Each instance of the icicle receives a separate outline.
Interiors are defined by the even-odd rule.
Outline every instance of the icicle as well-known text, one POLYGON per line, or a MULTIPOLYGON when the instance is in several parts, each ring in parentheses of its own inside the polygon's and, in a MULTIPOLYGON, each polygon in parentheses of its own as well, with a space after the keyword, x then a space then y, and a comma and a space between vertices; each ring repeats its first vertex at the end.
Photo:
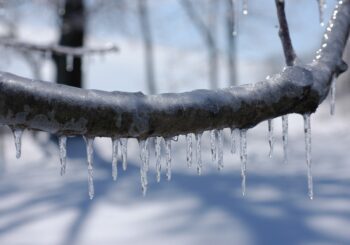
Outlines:
POLYGON ((242 184, 241 182, 242 190, 242 195, 245 196, 246 192, 246 178, 247 160, 247 141, 246 134, 247 130, 243 129, 241 130, 240 131, 240 152, 241 166, 241 170, 242 184))
POLYGON ((126 171, 127 167, 127 148, 128 140, 127 138, 124 138, 120 139, 121 148, 122 160, 123 170, 126 171))
POLYGON ((187 162, 187 166, 190 168, 192 165, 193 147, 193 135, 194 134, 190 133, 186 135, 186 143, 187 147, 186 148, 187 162))
POLYGON ((84 137, 84 138, 86 142, 87 160, 88 166, 88 190, 90 199, 92 200, 94 196, 94 192, 93 173, 93 145, 94 137, 84 137))
POLYGON ((330 96, 331 96, 330 101, 330 114, 333 116, 335 113, 335 105, 336 89, 336 78, 334 77, 331 83, 331 87, 330 96))
POLYGON ((217 129, 216 131, 215 129, 210 131, 210 139, 211 153, 212 161, 215 162, 217 161, 217 154, 216 156, 217 150, 217 129))
POLYGON ((248 14, 248 0, 243 0, 243 14, 246 15, 248 14))
POLYGON ((202 166, 201 149, 201 141, 202 133, 198 133, 195 135, 196 143, 196 155, 197 167, 197 171, 198 175, 201 175, 202 171, 202 166))
POLYGON ((118 151, 119 139, 114 137, 112 139, 112 177, 115 182, 117 180, 118 172, 117 163, 118 165, 118 151))
POLYGON ((223 143, 223 130, 219 130, 218 132, 217 130, 217 150, 218 150, 217 154, 218 170, 220 170, 224 167, 223 162, 223 146, 224 148, 223 143))
POLYGON ((288 115, 284 115, 283 117, 282 115, 282 132, 283 130, 282 137, 283 143, 284 159, 284 163, 288 163, 288 115))
POLYGON ((165 145, 166 161, 166 172, 167 180, 170 181, 171 179, 171 167, 172 169, 171 162, 172 158, 171 153, 171 140, 169 139, 165 139, 165 145))
POLYGON ((304 127, 305 139, 306 159, 307 166, 308 186, 308 194, 310 199, 312 200, 313 198, 313 187, 312 168, 311 147, 311 131, 310 114, 305 114, 303 115, 304 121, 304 127))
POLYGON ((271 119, 269 120, 268 121, 268 137, 270 150, 269 153, 269 157, 272 158, 273 151, 274 147, 274 131, 273 133, 274 129, 273 120, 271 119))
POLYGON ((320 25, 323 26, 324 26, 324 12, 325 4, 325 0, 317 0, 318 4, 319 12, 319 17, 320 25))
POLYGON ((148 183, 147 174, 149 167, 149 139, 145 139, 147 140, 143 140, 139 141, 140 149, 140 156, 141 160, 140 173, 141 180, 142 192, 144 196, 146 195, 148 183))
POLYGON ((155 144, 155 148, 156 164, 157 180, 158 184, 160 182, 161 174, 161 145, 162 137, 156 137, 155 144))
POLYGON ((19 128, 12 128, 12 130, 15 142, 16 153, 16 157, 18 160, 21 156, 21 143, 22 139, 23 129, 19 128))
POLYGON ((66 55, 66 71, 69 72, 73 71, 74 67, 74 56, 70 54, 66 55))
POLYGON ((237 141, 238 140, 236 140, 239 134, 239 129, 235 129, 231 128, 231 153, 234 154, 237 152, 237 144, 236 146, 237 141))
POLYGON ((66 172, 66 147, 67 137, 65 136, 59 136, 59 151, 61 167, 61 171, 60 173, 62 177, 66 172))

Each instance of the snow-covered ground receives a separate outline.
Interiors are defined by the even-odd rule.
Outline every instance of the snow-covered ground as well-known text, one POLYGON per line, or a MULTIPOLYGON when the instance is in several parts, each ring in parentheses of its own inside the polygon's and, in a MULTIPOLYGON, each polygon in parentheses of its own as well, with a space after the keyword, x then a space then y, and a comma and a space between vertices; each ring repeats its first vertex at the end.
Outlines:
POLYGON ((0 184, 0 244, 10 245, 15 244, 200 244, 350 244, 350 167, 349 156, 350 134, 349 117, 346 113, 346 106, 337 106, 337 113, 332 119, 328 114, 328 105, 326 101, 318 113, 312 116, 313 150, 313 169, 315 200, 308 200, 303 128, 302 116, 295 115, 290 117, 290 125, 289 164, 283 164, 280 118, 275 120, 276 141, 273 159, 268 159, 267 123, 263 123, 248 132, 248 172, 246 197, 242 197, 240 186, 240 165, 238 156, 232 156, 229 150, 228 130, 226 133, 224 155, 225 168, 219 173, 210 159, 209 138, 208 132, 203 135, 203 152, 204 170, 202 176, 197 176, 195 168, 187 169, 184 136, 180 137, 178 142, 173 142, 173 174, 171 182, 167 182, 163 172, 161 184, 155 182, 154 155, 151 154, 151 170, 149 174, 150 185, 146 197, 142 197, 139 174, 140 163, 138 146, 135 140, 129 140, 129 164, 126 173, 119 169, 118 181, 113 182, 111 176, 111 143, 109 139, 95 139, 95 198, 90 202, 87 191, 87 176, 85 142, 80 138, 69 138, 68 143, 68 167, 66 176, 59 176, 59 161, 57 145, 40 133, 35 141, 28 131, 23 138, 23 151, 21 160, 16 160, 13 138, 9 131, 2 139, 4 147, 0 184))

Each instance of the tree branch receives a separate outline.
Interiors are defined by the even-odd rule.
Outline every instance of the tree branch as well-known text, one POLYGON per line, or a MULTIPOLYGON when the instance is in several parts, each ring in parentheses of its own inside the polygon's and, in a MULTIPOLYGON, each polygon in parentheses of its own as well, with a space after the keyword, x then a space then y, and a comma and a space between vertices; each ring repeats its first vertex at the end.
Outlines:
POLYGON ((287 66, 293 66, 295 62, 296 58, 296 56, 292 43, 290 36, 288 24, 286 17, 285 10, 285 1, 277 0, 275 0, 276 7, 277 9, 277 13, 279 24, 279 37, 280 37, 283 48, 284 53, 287 66))
POLYGON ((27 51, 47 53, 48 52, 57 55, 69 56, 69 55, 78 57, 86 55, 97 54, 102 54, 112 52, 118 52, 119 50, 117 46, 112 44, 101 47, 88 48, 84 47, 72 47, 57 45, 53 45, 33 44, 13 39, 4 38, 0 38, 0 46, 21 50, 27 51))
POLYGON ((250 128, 262 121, 291 113, 301 113, 314 112, 328 93, 330 82, 333 74, 339 74, 347 68, 342 60, 342 56, 346 42, 349 36, 350 24, 350 0, 344 0, 335 11, 335 17, 330 22, 324 37, 324 42, 314 61, 310 64, 302 66, 297 65, 288 67, 281 73, 273 76, 268 80, 250 85, 238 86, 220 90, 197 90, 190 92, 174 94, 174 93, 147 96, 141 93, 107 92, 92 90, 87 90, 38 81, 34 81, 7 73, 0 73, 0 123, 12 126, 46 131, 58 134, 74 135, 131 137, 142 138, 153 136, 169 137, 190 132, 199 132, 216 128, 250 128))

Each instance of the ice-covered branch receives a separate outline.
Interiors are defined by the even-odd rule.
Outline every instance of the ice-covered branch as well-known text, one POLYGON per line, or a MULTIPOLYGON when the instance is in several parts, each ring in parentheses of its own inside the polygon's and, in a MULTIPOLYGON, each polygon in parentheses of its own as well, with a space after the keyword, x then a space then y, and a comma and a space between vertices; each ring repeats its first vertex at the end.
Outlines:
POLYGON ((296 59, 296 55, 294 50, 290 36, 288 24, 286 17, 285 10, 285 2, 280 0, 275 0, 276 7, 277 9, 277 13, 279 24, 279 35, 282 44, 285 57, 286 63, 288 66, 292 66, 294 63, 296 59))
POLYGON ((48 53, 57 55, 70 56, 80 56, 96 54, 103 54, 113 52, 118 52, 119 50, 117 46, 112 44, 109 44, 102 47, 71 47, 52 44, 44 45, 46 44, 34 44, 21 41, 14 39, 0 38, 0 46, 8 48, 12 48, 16 50, 40 52, 46 54, 48 53))
POLYGON ((341 73, 347 68, 342 59, 342 54, 349 35, 350 23, 350 0, 346 0, 339 3, 326 31, 322 48, 317 54, 315 61, 308 65, 296 65, 287 67, 279 74, 272 76, 267 80, 250 85, 237 86, 219 90, 199 90, 183 93, 172 93, 148 96, 141 93, 107 92, 92 90, 87 90, 38 81, 34 81, 7 73, 0 73, 0 123, 12 126, 48 131, 53 133, 71 135, 106 136, 146 138, 152 136, 161 136, 166 137, 193 132, 199 132, 216 128, 250 128, 262 121, 291 113, 307 113, 315 111, 328 93, 332 76, 341 73))

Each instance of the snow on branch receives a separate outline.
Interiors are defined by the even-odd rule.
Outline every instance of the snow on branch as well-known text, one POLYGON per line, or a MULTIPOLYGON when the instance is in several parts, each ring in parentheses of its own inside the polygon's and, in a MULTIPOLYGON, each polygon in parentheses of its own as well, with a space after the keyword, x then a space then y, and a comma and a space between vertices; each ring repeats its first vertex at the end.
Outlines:
POLYGON ((109 92, 82 89, 23 78, 9 73, 0 73, 0 123, 19 128, 42 130, 61 135, 75 135, 121 137, 135 137, 141 139, 153 136, 170 137, 191 132, 199 133, 205 130, 227 128, 237 128, 244 129, 252 127, 265 120, 291 113, 298 113, 302 114, 314 112, 327 95, 329 90, 333 75, 337 75, 346 70, 347 66, 342 60, 342 55, 349 35, 350 23, 350 0, 339 1, 324 35, 322 46, 311 64, 287 66, 281 73, 271 76, 268 80, 249 85, 237 86, 219 90, 199 90, 183 93, 171 93, 147 96, 141 93, 109 92))
POLYGON ((119 50, 117 46, 113 44, 109 44, 102 47, 73 47, 50 44, 46 45, 42 44, 34 44, 21 41, 14 39, 0 38, 0 46, 7 48, 12 48, 16 50, 27 51, 40 52, 46 54, 46 53, 65 56, 74 56, 78 57, 86 55, 99 54, 103 54, 113 52, 118 52, 119 50))

